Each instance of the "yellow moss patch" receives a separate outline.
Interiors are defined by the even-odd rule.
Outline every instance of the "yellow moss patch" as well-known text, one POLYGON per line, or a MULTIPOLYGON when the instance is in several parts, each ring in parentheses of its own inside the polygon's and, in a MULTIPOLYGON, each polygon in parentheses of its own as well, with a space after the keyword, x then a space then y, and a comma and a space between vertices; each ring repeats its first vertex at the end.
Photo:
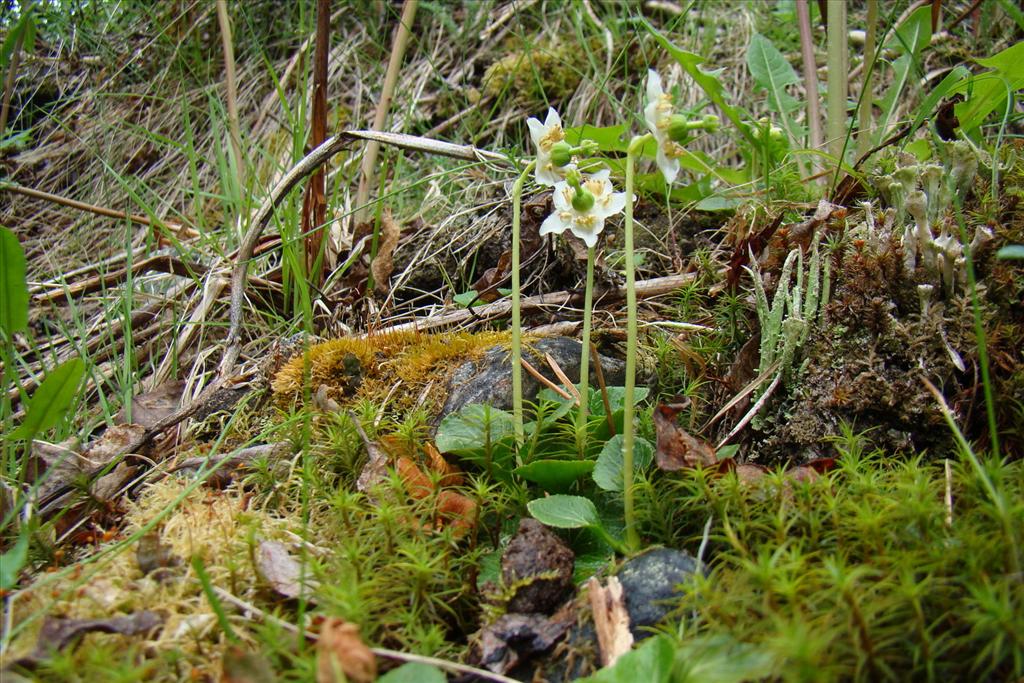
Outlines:
POLYGON ((310 347, 307 354, 294 357, 283 366, 271 382, 274 394, 280 397, 294 398, 302 395, 307 368, 311 390, 315 392, 324 387, 331 398, 345 402, 362 399, 381 401, 391 394, 397 408, 411 408, 429 385, 427 401, 435 405, 443 401, 446 381, 450 371, 464 362, 478 358, 487 349, 510 341, 510 333, 503 332, 423 334, 415 332, 405 332, 359 338, 346 338, 328 341, 310 347))

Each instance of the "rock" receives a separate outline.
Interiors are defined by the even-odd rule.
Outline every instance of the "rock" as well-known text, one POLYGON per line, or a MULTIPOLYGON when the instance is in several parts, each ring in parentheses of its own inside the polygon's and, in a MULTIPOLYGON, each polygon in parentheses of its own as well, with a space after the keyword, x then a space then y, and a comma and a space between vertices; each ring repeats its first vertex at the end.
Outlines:
MULTIPOLYGON (((448 384, 448 397, 438 419, 471 404, 486 404, 505 410, 512 408, 511 370, 508 348, 497 347, 487 350, 479 360, 467 362, 455 370, 448 384)), ((550 354, 571 381, 578 382, 581 345, 579 341, 564 337, 542 338, 523 349, 523 356, 546 377, 557 385, 561 384, 544 359, 545 354, 550 354)), ((606 385, 623 385, 625 365, 623 361, 600 355, 606 385)), ((523 377, 523 400, 534 400, 540 388, 540 383, 524 370, 523 377)), ((591 386, 597 387, 597 378, 591 362, 591 386)))
POLYGON ((630 628, 637 641, 652 635, 650 629, 658 624, 674 607, 674 601, 683 593, 676 588, 698 570, 696 558, 686 552, 667 548, 657 548, 631 559, 624 563, 617 573, 624 590, 625 601, 630 620, 630 628))
POLYGON ((525 518, 520 521, 518 530, 505 551, 501 562, 503 583, 510 587, 519 583, 507 605, 507 611, 511 613, 534 613, 551 614, 569 598, 574 588, 573 581, 574 553, 560 538, 535 519, 525 518))

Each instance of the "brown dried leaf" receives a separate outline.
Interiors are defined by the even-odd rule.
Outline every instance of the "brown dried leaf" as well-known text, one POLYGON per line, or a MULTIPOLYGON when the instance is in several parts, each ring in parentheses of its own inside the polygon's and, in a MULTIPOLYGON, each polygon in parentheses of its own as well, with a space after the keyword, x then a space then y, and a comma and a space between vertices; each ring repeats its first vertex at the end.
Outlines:
POLYGON ((82 456, 87 459, 92 467, 102 467, 123 452, 126 447, 137 442, 146 433, 146 427, 140 424, 118 424, 108 428, 101 437, 89 444, 87 449, 82 456))
POLYGON ((223 655, 220 683, 274 683, 277 679, 271 664, 266 657, 258 653, 246 651, 237 646, 229 646, 223 655))
POLYGON ((318 664, 317 669, 317 683, 339 683, 346 680, 355 683, 370 683, 376 679, 377 668, 374 653, 361 641, 357 626, 335 617, 330 617, 325 620, 321 626, 319 639, 317 643, 318 664))
POLYGON ((429 442, 424 444, 424 450, 430 461, 430 469, 435 472, 442 475, 439 483, 442 486, 461 486, 464 482, 464 478, 460 470, 455 466, 449 463, 441 454, 434 444, 429 442))
POLYGON ((431 494, 434 489, 433 483, 428 475, 427 475, 409 458, 402 456, 397 459, 396 464, 396 469, 400 477, 404 483, 409 494, 416 499, 421 499, 426 497, 431 494))
POLYGON ((594 622, 600 648, 602 666, 612 666, 620 656, 631 650, 634 640, 629 627, 630 621, 624 599, 623 588, 617 577, 613 576, 607 580, 607 587, 602 587, 597 577, 591 577, 587 584, 594 622))
POLYGON ((126 411, 122 408, 115 419, 116 424, 131 424, 140 425, 145 428, 151 428, 177 412, 180 405, 185 382, 180 380, 165 381, 153 390, 134 396, 131 400, 131 421, 127 419, 126 411))
POLYGON ((703 440, 689 434, 676 424, 676 416, 687 404, 667 404, 661 403, 655 409, 653 415, 656 432, 656 459, 659 469, 670 472, 689 468, 713 466, 718 462, 713 447, 703 440))
POLYGON ((457 492, 445 490, 438 493, 436 512, 438 525, 443 527, 449 525, 453 527, 455 537, 460 538, 473 529, 476 523, 477 506, 473 500, 457 492))
POLYGON ((90 487, 91 494, 98 501, 104 503, 111 503, 128 482, 132 480, 139 468, 129 465, 125 460, 116 465, 112 471, 96 480, 90 487))
POLYGON ((143 535, 139 540, 136 555, 137 564, 144 575, 150 575, 159 582, 165 581, 172 576, 172 568, 182 565, 181 559, 174 555, 171 547, 161 544, 160 531, 154 530, 143 535))
POLYGON ((507 250, 499 256, 497 265, 484 271, 483 275, 472 285, 473 290, 477 292, 478 299, 485 303, 491 303, 499 298, 498 288, 510 275, 511 251, 507 250))
POLYGON ((398 244, 401 231, 400 226, 394 221, 390 209, 384 209, 381 219, 380 230, 380 237, 376 254, 371 264, 370 268, 373 278, 375 291, 380 294, 388 293, 389 280, 393 267, 393 254, 398 244))
POLYGON ((282 543, 267 540, 260 542, 256 552, 255 559, 257 572, 278 593, 290 599, 297 598, 302 592, 302 581, 305 577, 306 586, 310 586, 312 582, 309 577, 309 571, 303 578, 303 570, 300 564, 282 543))
POLYGON ((162 625, 163 617, 154 611, 142 611, 129 615, 95 619, 77 619, 47 616, 44 620, 38 636, 36 647, 32 653, 16 662, 20 666, 32 668, 49 659, 53 654, 74 644, 83 636, 89 633, 98 632, 130 636, 148 633, 162 625))

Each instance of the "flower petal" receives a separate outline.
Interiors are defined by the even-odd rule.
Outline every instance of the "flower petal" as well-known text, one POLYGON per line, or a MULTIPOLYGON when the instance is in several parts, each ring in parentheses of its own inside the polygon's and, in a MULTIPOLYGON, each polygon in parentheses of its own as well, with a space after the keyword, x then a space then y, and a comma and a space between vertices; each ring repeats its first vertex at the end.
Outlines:
POLYGON ((588 248, 592 248, 596 246, 599 233, 603 230, 603 219, 597 221, 594 226, 593 230, 586 230, 582 229, 575 224, 571 225, 570 229, 573 234, 584 242, 588 248))
POLYGON ((668 184, 672 184, 677 176, 680 169, 680 163, 678 159, 668 157, 665 152, 663 147, 659 144, 657 152, 656 162, 665 179, 668 184))
POLYGON ((555 126, 561 127, 562 123, 559 115, 557 111, 553 108, 549 108, 544 125, 547 129, 555 126))
POLYGON ((556 210, 544 220, 539 229, 539 235, 543 236, 547 234, 561 234, 570 226, 560 218, 560 212, 556 210))
POLYGON ((660 75, 654 69, 649 69, 646 90, 648 103, 657 103, 660 99, 664 92, 660 75))

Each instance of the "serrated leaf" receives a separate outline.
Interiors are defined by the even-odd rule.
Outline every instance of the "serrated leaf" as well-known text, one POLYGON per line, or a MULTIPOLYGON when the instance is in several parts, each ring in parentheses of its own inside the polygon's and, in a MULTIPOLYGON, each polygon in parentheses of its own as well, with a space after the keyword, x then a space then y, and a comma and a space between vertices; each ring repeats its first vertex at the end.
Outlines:
POLYGON ((548 526, 566 529, 600 527, 600 522, 598 512, 593 502, 584 497, 559 494, 533 500, 527 504, 528 511, 535 519, 548 526))
POLYGON ((522 478, 537 484, 547 492, 561 492, 566 490, 581 477, 593 471, 595 467, 595 462, 590 460, 563 460, 541 459, 515 469, 514 473, 522 478))
POLYGON ((31 440, 37 434, 56 425, 64 416, 73 402, 85 371, 85 363, 79 358, 73 358, 60 365, 49 373, 28 401, 25 418, 19 427, 10 433, 10 438, 31 440))
POLYGON ((476 452, 484 448, 487 443, 495 444, 503 438, 514 434, 514 426, 513 417, 505 411, 482 404, 471 404, 445 417, 439 425, 435 441, 437 448, 443 453, 451 453, 462 454, 468 452, 476 452))
POLYGON ((16 235, 8 228, 0 227, 0 330, 5 331, 8 336, 27 329, 29 296, 26 280, 26 260, 25 255, 16 235))
MULTIPOLYGON (((597 459, 593 472, 593 478, 599 487, 607 491, 620 492, 624 490, 623 463, 622 445, 623 439, 622 434, 618 434, 606 442, 597 459)), ((653 460, 654 448, 647 440, 640 437, 635 437, 634 444, 634 471, 641 471, 649 467, 653 460)))

